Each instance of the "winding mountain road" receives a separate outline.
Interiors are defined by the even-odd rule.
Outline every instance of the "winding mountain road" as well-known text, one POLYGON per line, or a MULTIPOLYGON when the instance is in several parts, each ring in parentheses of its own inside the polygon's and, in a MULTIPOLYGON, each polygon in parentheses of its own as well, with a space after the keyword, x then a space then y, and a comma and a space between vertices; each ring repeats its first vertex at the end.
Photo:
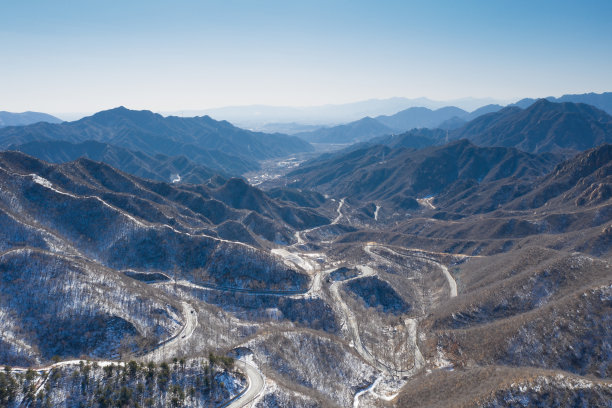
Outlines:
POLYGON ((385 259, 384 257, 371 251, 371 247, 378 247, 383 248, 397 256, 402 257, 413 257, 424 261, 432 265, 436 266, 440 268, 448 283, 449 287, 449 294, 450 298, 456 297, 458 292, 457 291, 457 285, 455 280, 445 265, 431 258, 426 256, 426 253, 427 252, 415 249, 410 249, 411 251, 419 253, 419 255, 405 254, 401 254, 386 246, 378 244, 370 243, 364 246, 364 251, 374 258, 379 258, 385 259))
POLYGON ((322 225, 307 229, 299 231, 295 231, 294 235, 297 241, 293 244, 289 247, 293 247, 297 245, 302 245, 306 243, 303 238, 301 234, 307 234, 312 231, 326 226, 332 225, 336 225, 340 220, 343 216, 341 210, 345 202, 345 198, 342 198, 339 202, 338 206, 336 210, 337 214, 336 218, 329 224, 322 225))
POLYGON ((338 223, 342 217, 343 215, 341 211, 345 201, 345 198, 342 198, 339 203, 337 210, 337 212, 338 216, 333 220, 331 224, 334 225, 338 223))
MULTIPOLYGON (((410 370, 397 371, 375 358, 370 352, 361 342, 356 318, 341 297, 338 291, 338 282, 334 282, 330 287, 330 291, 335 301, 341 308, 346 318, 347 323, 354 345, 356 351, 369 363, 383 372, 372 384, 356 393, 353 400, 353 407, 357 408, 361 397, 368 393, 372 394, 375 398, 390 401, 397 395, 382 395, 376 392, 375 390, 385 374, 397 375, 401 377, 411 377, 427 363, 419 348, 417 340, 418 332, 418 319, 414 318, 408 318, 404 319, 404 324, 407 329, 408 333, 407 343, 411 346, 414 351, 414 361, 413 366, 410 370)), ((372 247, 381 247, 395 255, 401 257, 414 257, 423 260, 440 268, 448 282, 450 288, 449 293, 450 298, 457 296, 457 284, 446 266, 427 256, 424 251, 410 249, 417 254, 401 254, 391 249, 386 246, 375 243, 369 243, 364 246, 364 251, 372 258, 386 263, 391 262, 383 256, 373 252, 372 247)), ((368 275, 362 275, 345 280, 342 283, 368 275)), ((359 270, 368 272, 371 268, 366 269, 362 266, 359 270)))
POLYGON ((357 319, 354 314, 342 298, 338 290, 339 285, 356 279, 375 275, 376 273, 371 267, 364 265, 357 266, 361 273, 360 275, 341 281, 337 281, 332 283, 329 288, 335 302, 340 308, 346 319, 348 329, 353 342, 353 346, 359 355, 372 366, 389 374, 401 377, 410 377, 424 365, 425 361, 418 347, 417 338, 416 319, 406 319, 405 324, 407 327, 409 335, 407 340, 414 350, 414 360, 413 367, 407 370, 397 370, 377 359, 365 346, 362 341, 359 331, 357 319))
MULTIPOLYGON (((179 350, 182 344, 192 336, 198 323, 197 314, 192 306, 188 303, 183 301, 182 305, 185 323, 179 331, 171 337, 161 342, 153 349, 139 358, 152 361, 161 361, 165 359, 166 355, 174 353, 179 350)), ((243 370, 244 374, 247 376, 248 387, 235 397, 220 407, 237 408, 244 407, 258 397, 263 390, 264 386, 264 378, 257 368, 246 362, 240 360, 236 360, 236 366, 243 370)), ((19 367, 14 367, 10 370, 18 372, 25 372, 31 369, 40 374, 44 372, 48 372, 55 368, 81 364, 88 360, 82 360, 67 360, 51 364, 47 366, 35 368, 19 367)), ((125 364, 124 362, 111 360, 99 361, 93 361, 100 366, 118 365, 121 366, 125 364)), ((46 382, 46 378, 41 377, 37 385, 34 395, 36 396, 44 386, 46 382)), ((30 401, 22 401, 20 405, 29 406, 30 401)))
POLYGON ((185 324, 177 334, 161 342, 152 350, 142 356, 143 359, 153 361, 163 361, 167 355, 171 355, 179 351, 181 344, 187 341, 193 334, 198 323, 197 318, 197 314, 192 306, 185 301, 181 302, 185 324))
POLYGON ((378 384, 381 380, 383 376, 379 376, 369 386, 357 392, 354 397, 353 402, 353 408, 358 408, 359 406, 359 399, 361 396, 371 392, 378 384))
MULTIPOLYGON (((426 361, 419 348, 417 340, 418 332, 417 327, 419 321, 415 318, 404 318, 404 324, 408 332, 407 341, 414 351, 414 360, 413 367, 407 370, 397 371, 373 356, 369 350, 363 344, 359 332, 357 320, 354 314, 346 304, 339 293, 339 285, 355 279, 375 274, 371 267, 362 265, 357 267, 362 273, 358 276, 343 281, 335 282, 330 285, 330 291, 335 302, 340 308, 346 319, 348 329, 353 341, 354 348, 363 359, 373 366, 388 374, 404 377, 410 377, 426 365, 426 361)), ((385 246, 375 243, 369 243, 364 246, 364 250, 371 258, 389 262, 385 257, 372 251, 372 247, 381 247, 399 257, 414 257, 425 261, 440 268, 449 285, 449 298, 457 297, 457 287, 456 282, 445 265, 426 256, 425 252, 418 250, 412 250, 417 254, 401 254, 385 246)), ((359 398, 368 393, 372 393, 375 397, 387 400, 393 398, 376 394, 375 389, 382 378, 382 375, 366 388, 357 392, 354 397, 353 407, 359 407, 359 398)))
POLYGON ((247 389, 233 399, 219 406, 226 408, 240 408, 245 406, 252 402, 260 395, 263 390, 265 385, 264 378, 257 368, 246 362, 241 360, 236 360, 236 365, 241 367, 241 368, 246 375, 248 380, 248 384, 247 389))
MULTIPOLYGON (((374 389, 384 376, 410 377, 423 367, 426 362, 418 346, 418 320, 414 318, 407 318, 403 320, 407 331, 406 345, 414 351, 414 362, 412 368, 399 371, 374 356, 363 343, 359 331, 358 319, 342 298, 338 287, 354 279, 377 275, 376 271, 367 265, 357 265, 360 275, 341 281, 335 281, 328 286, 334 303, 344 317, 354 349, 367 363, 381 371, 381 376, 368 387, 356 393, 354 399, 354 406, 359 406, 359 397, 369 392, 376 396, 374 389)), ((172 281, 153 283, 157 285, 174 284, 193 288, 224 291, 249 293, 254 295, 303 296, 321 291, 323 277, 335 269, 321 270, 321 264, 305 258, 303 253, 294 253, 283 248, 271 250, 273 254, 282 258, 311 274, 312 278, 310 288, 292 291, 259 291, 202 284, 198 285, 187 281, 172 281)), ((181 304, 185 323, 176 334, 160 343, 140 357, 144 360, 161 361, 176 353, 193 334, 198 324, 197 314, 192 305, 184 301, 181 304)), ((263 375, 256 367, 242 360, 236 360, 236 365, 247 377, 248 385, 242 392, 229 401, 219 406, 234 408, 247 406, 260 396, 264 389, 265 383, 263 375)), ((410 249, 414 254, 400 253, 386 246, 375 243, 368 243, 362 248, 372 258, 390 262, 390 260, 371 250, 376 247, 383 248, 396 256, 419 258, 440 268, 449 285, 449 294, 451 298, 457 296, 457 284, 446 266, 428 256, 424 251, 410 249)), ((83 360, 68 360, 33 370, 38 372, 47 371, 60 366, 77 365, 83 360)), ((345 201, 343 197, 338 204, 337 215, 332 224, 338 223, 343 216, 342 209, 345 201)), ((98 361, 98 365, 124 364, 116 361, 98 361)), ((295 235, 299 245, 304 243, 299 230, 295 235)), ((37 391, 43 388, 45 380, 41 379, 37 386, 37 391)), ((18 371, 26 371, 28 368, 14 368, 18 371)), ((380 207, 376 206, 376 220, 380 207)))

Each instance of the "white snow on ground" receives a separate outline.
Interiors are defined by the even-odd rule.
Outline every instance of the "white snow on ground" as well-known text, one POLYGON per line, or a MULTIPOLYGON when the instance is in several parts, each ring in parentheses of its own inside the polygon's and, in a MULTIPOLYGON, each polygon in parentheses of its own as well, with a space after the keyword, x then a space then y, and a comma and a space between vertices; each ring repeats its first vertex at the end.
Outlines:
MULTIPOLYGON (((387 401, 391 401, 399 395, 399 390, 406 384, 406 380, 398 377, 390 377, 382 373, 367 389, 361 391, 356 394, 355 397, 361 397, 368 393, 372 395, 375 399, 387 401)), ((359 402, 355 399, 353 407, 358 407, 359 402)))
POLYGON ((295 232, 296 242, 297 240, 296 244, 299 245, 303 244, 304 242, 302 238, 301 237, 301 231, 297 231, 295 232))
POLYGON ((320 259, 323 260, 327 258, 325 254, 321 253, 305 253, 301 255, 303 255, 310 258, 320 259))
POLYGON ((284 260, 286 264, 289 263, 294 265, 308 272, 313 272, 317 269, 319 269, 319 265, 315 261, 308 259, 304 259, 299 255, 295 253, 290 252, 285 249, 281 248, 271 249, 272 254, 280 257, 284 260))
MULTIPOLYGON (((315 227, 295 232, 294 235, 296 239, 296 243, 290 246, 302 245, 306 243, 302 237, 302 234, 307 234, 312 231, 321 228, 322 226, 315 227)), ((336 217, 329 225, 334 225, 339 222, 343 215, 341 211, 342 207, 343 207, 345 198, 342 198, 339 202, 337 210, 336 210, 338 215, 336 217)), ((333 198, 332 201, 336 201, 333 198)), ((321 242, 327 242, 326 240, 321 242)))
MULTIPOLYGON (((168 355, 175 354, 180 348, 193 334, 198 323, 197 318, 197 313, 188 302, 182 302, 183 311, 185 324, 174 336, 158 344, 155 349, 142 357, 144 360, 153 361, 164 361, 168 355)), ((236 366, 243 370, 248 379, 248 387, 235 398, 220 406, 235 408, 242 407, 255 401, 262 394, 264 383, 264 378, 262 373, 250 362, 236 360, 236 366)), ((36 368, 20 367, 12 367, 12 371, 17 372, 25 372, 30 369, 41 374, 58 367, 77 365, 92 360, 66 360, 43 367, 36 368)), ((119 366, 125 365, 125 362, 113 361, 94 361, 98 366, 103 367, 112 365, 119 366)), ((41 377, 34 393, 35 397, 42 390, 46 382, 46 377, 41 377)), ((230 392, 237 390, 229 388, 230 392)))
POLYGON ((451 362, 447 359, 441 347, 437 346, 437 352, 436 356, 433 361, 433 366, 436 368, 451 369, 452 371, 453 366, 451 362))
POLYGON ((329 287, 331 293, 335 302, 339 307, 346 320, 345 321, 347 325, 351 339, 351 345, 363 359, 376 368, 377 362, 370 352, 364 347, 359 334, 357 320, 354 314, 346 304, 339 293, 339 286, 349 281, 366 276, 374 275, 375 271, 371 268, 364 265, 358 265, 357 268, 362 274, 344 281, 334 281, 329 287))
POLYGON ((439 264, 449 284, 450 288, 450 297, 456 297, 457 295, 457 285, 455 280, 450 273, 445 265, 439 264))
POLYGON ((152 351, 143 357, 145 360, 158 361, 164 361, 168 355, 172 355, 179 351, 181 344, 187 341, 191 337, 197 326, 197 314, 193 308, 189 303, 183 301, 182 303, 183 315, 185 324, 175 335, 161 343, 152 351))
MULTIPOLYGON (((392 376, 410 376, 426 364, 418 347, 417 340, 417 319, 405 319, 404 322, 409 334, 407 341, 414 349, 414 365, 412 369, 400 372, 391 369, 374 357, 361 341, 357 325, 357 318, 343 300, 338 291, 339 287, 355 277, 345 281, 332 283, 329 290, 345 318, 353 347, 363 359, 382 372, 368 387, 359 391, 354 395, 353 406, 357 407, 361 398, 368 394, 379 399, 390 400, 397 395, 380 391, 388 386, 392 376)), ((143 359, 161 360, 170 355, 174 354, 193 333, 197 325, 197 315, 189 303, 183 302, 184 326, 173 336, 160 344, 152 351, 146 355, 143 359)), ((324 254, 314 253, 293 253, 283 248, 271 249, 272 254, 283 259, 286 264, 294 265, 310 273, 313 279, 309 293, 320 292, 322 276, 332 271, 333 269, 320 272, 321 266, 317 258, 324 258, 324 254)), ((251 362, 237 361, 237 365, 247 375, 249 385, 241 395, 226 406, 233 407, 242 407, 261 397, 265 382, 263 375, 251 362)), ((179 231, 168 225, 148 225, 95 196, 79 196, 58 190, 47 180, 37 175, 31 174, 33 181, 60 194, 81 199, 96 199, 111 209, 120 213, 140 226, 147 228, 163 227, 171 229, 177 233, 191 235, 190 233, 179 231)), ((440 267, 449 284, 451 297, 457 296, 457 285, 453 277, 445 266, 426 256, 425 252, 418 252, 414 255, 400 254, 385 247, 386 250, 401 256, 422 258, 440 267)), ((439 349, 433 365, 440 368, 452 366, 439 349)), ((368 265, 359 265, 355 267, 360 271, 359 277, 376 275, 376 271, 368 265)), ((343 217, 342 210, 345 199, 343 198, 338 202, 337 216, 331 223, 336 225, 343 217)), ((62 365, 79 364, 80 360, 70 360, 39 369, 44 371, 62 365)), ((418 199, 421 205, 435 209, 432 203, 433 197, 418 199)), ((373 242, 364 247, 366 253, 380 257, 380 255, 371 253, 370 248, 378 245, 373 242)), ((215 240, 250 247, 246 244, 210 237, 215 240)), ((304 243, 299 231, 294 234, 299 245, 304 243)), ((121 364, 114 361, 100 361, 99 365, 121 364)), ((378 220, 380 206, 376 205, 374 219, 378 220)), ((172 181, 177 182, 181 180, 178 174, 172 181)), ((311 230, 303 230, 304 234, 311 230)))
POLYGON ((366 388, 362 390, 357 392, 354 397, 353 404, 353 408, 358 408, 359 406, 359 397, 364 394, 371 392, 374 387, 379 383, 382 378, 380 376, 366 388))
POLYGON ((290 246, 302 245, 306 243, 303 239, 301 234, 308 234, 308 233, 321 227, 322 226, 319 226, 315 227, 299 231, 296 231, 294 235, 296 239, 297 242, 290 246))
POLYGON ((435 198, 432 196, 430 197, 417 199, 417 201, 421 206, 430 208, 431 209, 436 209, 436 207, 432 204, 432 200, 435 198))
POLYGON ((345 198, 342 198, 339 203, 337 210, 338 216, 333 220, 331 224, 334 225, 338 223, 342 217, 342 213, 341 210, 344 204, 345 198))
POLYGON ((365 277, 370 276, 374 276, 376 273, 374 269, 369 266, 365 265, 357 265, 356 267, 361 273, 359 276, 351 279, 345 280, 345 282, 352 279, 365 277))
MULTIPOLYGON (((426 361, 418 346, 418 320, 414 318, 404 319, 404 324, 408 332, 407 342, 414 348, 414 364, 411 369, 401 372, 396 372, 374 358, 361 342, 357 326, 356 317, 343 301, 338 292, 338 287, 347 281, 335 282, 330 285, 330 291, 346 320, 349 335, 352 339, 351 346, 371 365, 381 370, 381 375, 369 387, 356 393, 353 402, 353 407, 358 407, 361 399, 365 399, 368 394, 371 396, 367 400, 368 405, 372 402, 370 398, 374 398, 379 400, 390 401, 397 397, 398 391, 405 383, 405 378, 410 377, 426 365, 426 361)), ((440 268, 449 282, 451 298, 457 295, 456 283, 446 267, 433 259, 427 257, 424 251, 414 250, 415 254, 400 254, 384 246, 384 249, 400 256, 419 258, 440 268)), ((439 353, 433 364, 439 368, 452 368, 452 366, 442 353, 439 353)), ((374 258, 384 262, 386 261, 384 257, 373 252, 371 248, 381 245, 371 242, 364 246, 365 252, 374 258)), ((366 265, 355 266, 361 272, 360 277, 376 274, 375 270, 366 265)), ((346 280, 356 279, 357 277, 346 280)))
POLYGON ((22 337, 23 335, 19 329, 21 324, 4 308, 0 308, 0 340, 8 344, 12 352, 18 355, 25 355, 37 361, 40 361, 36 356, 36 351, 26 339, 22 337))
POLYGON ((369 242, 363 249, 370 255, 376 258, 384 258, 379 255, 372 252, 370 248, 377 246, 383 248, 388 251, 398 256, 402 257, 415 257, 426 262, 439 267, 442 271, 444 275, 448 282, 450 289, 450 297, 457 297, 457 285, 455 280, 449 271, 447 267, 441 263, 434 260, 427 256, 427 252, 415 249, 409 249, 410 251, 418 253, 414 255, 406 254, 401 254, 385 246, 369 242))
POLYGON ((48 188, 52 188, 52 183, 50 182, 46 179, 35 174, 31 174, 33 181, 39 184, 48 188))
POLYGON ((407 327, 409 335, 409 341, 415 351, 414 364, 412 369, 401 371, 395 370, 375 358, 369 350, 364 346, 360 336, 356 317, 344 301, 339 292, 339 286, 355 279, 376 275, 376 271, 368 265, 357 265, 356 268, 361 272, 358 276, 341 281, 333 282, 329 287, 331 293, 335 302, 340 308, 341 312, 344 316, 350 335, 352 339, 351 344, 360 356, 372 366, 394 375, 410 377, 424 365, 425 361, 418 347, 417 340, 417 323, 416 319, 405 319, 405 323, 407 327))
POLYGON ((246 389, 234 399, 225 404, 220 405, 220 407, 235 408, 243 407, 249 405, 254 406, 256 402, 263 394, 262 392, 266 384, 266 380, 264 376, 253 361, 252 356, 248 356, 241 360, 235 360, 236 367, 240 367, 247 377, 248 385, 246 389))
MULTIPOLYGON (((250 245, 237 241, 233 241, 227 240, 204 234, 194 234, 177 230, 173 227, 166 224, 148 224, 136 218, 117 207, 113 206, 97 196, 81 196, 59 190, 52 185, 49 181, 35 174, 28 175, 37 183, 59 194, 71 197, 77 199, 93 199, 98 201, 112 210, 119 213, 140 227, 145 228, 167 228, 178 234, 194 237, 200 237, 210 239, 215 241, 237 245, 248 248, 255 251, 258 251, 258 249, 250 245)), ((23 175, 10 172, 14 175, 23 177, 23 175)))
POLYGON ((24 372, 31 369, 37 372, 42 372, 49 371, 54 368, 74 365, 78 365, 82 362, 84 363, 88 361, 95 362, 98 366, 103 367, 113 365, 119 366, 123 366, 124 364, 123 362, 115 361, 108 361, 86 360, 80 360, 77 359, 73 360, 67 360, 55 363, 48 366, 37 368, 13 367, 10 369, 13 371, 20 372, 24 372))
POLYGON ((605 387, 612 388, 612 383, 608 383, 604 381, 592 381, 586 378, 577 378, 564 375, 559 373, 553 377, 539 376, 536 378, 535 382, 528 382, 512 383, 510 387, 518 390, 523 393, 531 389, 537 391, 550 384, 557 385, 570 390, 578 390, 591 389, 595 387, 605 387))

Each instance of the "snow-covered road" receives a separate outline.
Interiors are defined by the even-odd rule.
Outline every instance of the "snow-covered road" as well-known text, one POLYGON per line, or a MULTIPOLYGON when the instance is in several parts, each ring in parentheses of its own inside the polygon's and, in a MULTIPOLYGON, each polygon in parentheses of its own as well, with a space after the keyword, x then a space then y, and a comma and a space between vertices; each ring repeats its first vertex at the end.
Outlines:
POLYGON ((399 253, 386 246, 370 243, 363 248, 368 254, 374 258, 384 259, 384 257, 371 251, 371 247, 381 247, 399 257, 414 257, 440 268, 448 283, 449 287, 449 296, 452 298, 457 296, 457 284, 454 278, 450 273, 447 267, 443 264, 427 256, 427 252, 415 249, 408 249, 412 252, 415 252, 419 255, 405 254, 399 253))
POLYGON ((159 362, 166 360, 170 356, 175 355, 180 349, 181 344, 185 343, 193 334, 198 323, 197 318, 197 314, 194 308, 187 302, 183 301, 181 304, 183 311, 183 315, 185 323, 179 332, 157 345, 154 350, 152 350, 141 357, 142 359, 159 362))
POLYGON ((342 198, 339 203, 337 210, 337 217, 333 220, 331 224, 334 225, 338 223, 342 217, 343 216, 341 210, 344 204, 345 200, 345 198, 342 198))
POLYGON ((260 394, 263 390, 265 385, 263 376, 257 368, 247 362, 240 360, 236 360, 236 366, 240 367, 246 375, 248 379, 248 386, 246 390, 233 399, 224 404, 223 404, 218 407, 231 408, 241 408, 254 401, 260 394))
POLYGON ((360 336, 357 319, 355 315, 344 301, 339 292, 339 285, 355 279, 376 275, 376 271, 369 266, 365 265, 358 265, 357 268, 361 273, 357 276, 341 281, 337 281, 332 283, 329 288, 335 302, 339 307, 345 317, 347 326, 351 337, 354 348, 361 357, 371 365, 389 374, 401 377, 411 376, 423 366, 425 361, 418 347, 417 340, 416 319, 406 319, 405 324, 407 325, 409 334, 408 341, 414 350, 415 360, 412 368, 408 370, 397 370, 377 359, 364 345, 360 336))

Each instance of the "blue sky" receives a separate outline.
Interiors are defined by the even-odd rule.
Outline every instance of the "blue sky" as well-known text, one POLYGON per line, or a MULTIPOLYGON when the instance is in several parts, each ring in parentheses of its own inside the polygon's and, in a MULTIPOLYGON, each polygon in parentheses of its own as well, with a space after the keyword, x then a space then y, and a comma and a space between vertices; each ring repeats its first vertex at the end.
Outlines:
POLYGON ((612 1, 390 1, 263 1, 249 0, 197 1, 116 1, 110 0, 0 1, 0 110, 18 111, 31 110, 50 112, 91 112, 120 105, 162 111, 256 104, 305 106, 398 96, 414 98, 423 96, 440 100, 468 97, 488 97, 509 99, 612 90, 612 1))

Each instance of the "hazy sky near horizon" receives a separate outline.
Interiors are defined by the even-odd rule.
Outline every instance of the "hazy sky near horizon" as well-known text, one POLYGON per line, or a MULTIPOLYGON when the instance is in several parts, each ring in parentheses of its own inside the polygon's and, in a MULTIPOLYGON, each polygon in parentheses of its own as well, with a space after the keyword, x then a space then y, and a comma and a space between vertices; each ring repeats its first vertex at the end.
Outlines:
POLYGON ((20 1, 0 0, 0 111, 91 112, 121 105, 131 108, 170 111, 254 104, 308 106, 396 96, 445 100, 466 97, 490 97, 506 100, 528 97, 559 96, 563 94, 612 91, 612 1, 517 0, 509 1, 392 1, 322 0, 295 1, 241 0, 197 1, 34 0, 20 1))

